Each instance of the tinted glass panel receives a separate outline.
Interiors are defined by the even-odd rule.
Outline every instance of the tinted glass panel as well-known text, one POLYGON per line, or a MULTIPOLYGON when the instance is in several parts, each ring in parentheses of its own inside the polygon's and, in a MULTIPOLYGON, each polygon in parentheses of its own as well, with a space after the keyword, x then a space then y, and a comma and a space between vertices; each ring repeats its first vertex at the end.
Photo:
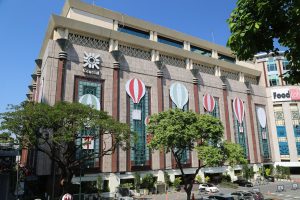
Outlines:
POLYGON ((191 44, 191 51, 195 53, 202 54, 200 55, 211 57, 212 53, 211 50, 207 50, 199 47, 193 46, 191 44))
POLYGON ((149 39, 150 35, 149 36, 149 32, 147 32, 140 30, 130 27, 126 26, 119 26, 118 29, 119 32, 123 32, 126 33, 140 37, 147 39, 149 39))
POLYGON ((179 48, 183 48, 183 43, 175 40, 172 40, 172 39, 161 36, 158 36, 158 42, 173 46, 179 48))

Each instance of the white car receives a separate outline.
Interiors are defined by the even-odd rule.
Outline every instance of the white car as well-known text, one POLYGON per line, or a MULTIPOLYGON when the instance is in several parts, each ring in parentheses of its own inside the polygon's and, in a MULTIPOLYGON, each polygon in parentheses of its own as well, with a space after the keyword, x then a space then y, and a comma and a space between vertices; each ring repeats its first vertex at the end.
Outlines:
POLYGON ((210 183, 206 184, 201 184, 200 183, 199 188, 200 191, 213 192, 211 193, 219 192, 219 189, 215 186, 212 184, 208 184, 210 183))

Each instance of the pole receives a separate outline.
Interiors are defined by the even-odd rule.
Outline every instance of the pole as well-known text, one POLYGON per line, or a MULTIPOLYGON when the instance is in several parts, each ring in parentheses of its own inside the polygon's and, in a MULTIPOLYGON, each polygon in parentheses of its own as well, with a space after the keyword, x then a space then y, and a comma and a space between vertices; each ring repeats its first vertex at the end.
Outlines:
POLYGON ((80 181, 79 194, 79 200, 81 200, 81 162, 80 164, 80 181))

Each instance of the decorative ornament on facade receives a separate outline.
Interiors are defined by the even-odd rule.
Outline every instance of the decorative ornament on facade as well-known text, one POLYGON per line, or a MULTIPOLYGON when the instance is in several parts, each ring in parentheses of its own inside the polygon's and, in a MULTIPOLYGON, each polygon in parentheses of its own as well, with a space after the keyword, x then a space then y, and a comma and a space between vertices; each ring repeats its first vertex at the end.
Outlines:
POLYGON ((233 103, 233 107, 234 113, 240 125, 239 128, 239 132, 243 133, 243 128, 242 123, 244 119, 245 111, 244 105, 243 101, 239 98, 235 97, 233 103))
POLYGON ((261 107, 258 107, 256 111, 257 111, 257 115, 258 119, 259 122, 261 127, 262 127, 262 139, 267 139, 266 130, 265 132, 266 124, 266 116, 265 109, 261 107))
POLYGON ((170 88, 170 95, 171 99, 176 105, 179 109, 183 109, 183 107, 187 104, 188 100, 188 91, 185 86, 180 83, 176 82, 172 84, 170 88))
MULTIPOLYGON (((142 98, 145 94, 146 91, 144 83, 139 79, 135 78, 128 80, 125 86, 127 94, 130 96, 134 104, 138 104, 142 98)), ((141 120, 141 110, 135 109, 132 112, 132 119, 137 120, 141 120)))
POLYGON ((208 112, 212 112, 214 110, 215 106, 215 102, 214 97, 209 94, 205 94, 203 97, 203 106, 206 110, 208 112))
POLYGON ((143 82, 139 79, 135 78, 128 80, 126 84, 126 91, 128 95, 129 95, 135 104, 139 103, 142 98, 145 94, 145 86, 143 82))
POLYGON ((84 52, 83 65, 84 68, 83 69, 84 72, 89 74, 100 75, 99 68, 100 70, 100 55, 95 55, 94 53, 90 53, 84 52))
POLYGON ((99 99, 95 96, 91 94, 86 94, 82 96, 81 96, 79 100, 79 103, 90 106, 91 107, 97 110, 100 110, 100 103, 99 99))

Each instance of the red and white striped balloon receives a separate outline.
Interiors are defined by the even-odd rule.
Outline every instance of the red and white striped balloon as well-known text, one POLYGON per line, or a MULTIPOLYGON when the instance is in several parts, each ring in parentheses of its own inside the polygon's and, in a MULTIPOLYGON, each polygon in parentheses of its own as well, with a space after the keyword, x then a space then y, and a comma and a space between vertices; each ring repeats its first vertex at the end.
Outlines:
POLYGON ((141 99, 145 94, 145 86, 143 82, 139 79, 135 78, 128 80, 126 84, 126 91, 129 96, 130 96, 134 103, 139 103, 141 99))
POLYGON ((206 110, 206 111, 211 112, 214 110, 215 106, 215 102, 214 97, 209 94, 205 94, 203 97, 203 105, 206 110))
POLYGON ((233 102, 233 107, 234 113, 239 123, 242 124, 244 118, 245 112, 244 104, 242 100, 241 99, 236 97, 233 102))

